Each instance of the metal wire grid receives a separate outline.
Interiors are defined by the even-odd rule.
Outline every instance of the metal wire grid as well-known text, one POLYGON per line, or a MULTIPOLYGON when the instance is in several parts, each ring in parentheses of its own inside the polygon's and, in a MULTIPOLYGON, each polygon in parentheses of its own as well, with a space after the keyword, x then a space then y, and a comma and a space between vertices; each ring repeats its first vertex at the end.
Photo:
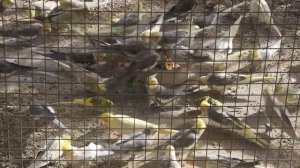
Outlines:
MULTIPOLYGON (((148 97, 143 87, 146 83, 145 79, 136 83, 140 87, 132 92, 108 93, 104 97, 114 101, 113 107, 107 107, 103 112, 103 106, 99 104, 95 107, 77 106, 73 104, 68 105, 60 103, 53 106, 58 115, 57 119, 65 124, 70 133, 56 128, 47 123, 54 117, 46 116, 34 121, 29 109, 33 99, 44 100, 49 103, 73 100, 77 98, 94 96, 83 87, 82 82, 78 82, 74 73, 86 77, 88 72, 77 68, 66 70, 58 68, 61 62, 66 64, 66 60, 53 63, 53 59, 42 57, 37 57, 31 46, 18 48, 10 47, 3 38, 2 58, 9 61, 16 60, 15 64, 23 65, 27 60, 32 68, 38 65, 38 69, 30 70, 24 73, 23 67, 13 66, 20 71, 12 75, 4 70, 4 76, 1 80, 1 114, 2 118, 1 135, 1 167, 27 167, 33 163, 42 162, 51 162, 47 167, 64 167, 68 164, 74 167, 79 167, 76 161, 83 161, 84 168, 90 165, 100 167, 121 167, 125 166, 134 167, 145 166, 144 163, 150 162, 150 166, 159 167, 169 167, 160 163, 165 161, 165 149, 156 149, 153 145, 147 146, 147 150, 120 151, 116 150, 114 155, 99 158, 100 152, 106 151, 113 152, 112 145, 117 139, 114 129, 99 124, 100 115, 104 112, 109 111, 157 123, 171 129, 175 128, 177 124, 183 123, 182 128, 189 127, 194 124, 191 120, 197 117, 186 112, 176 117, 177 112, 183 111, 182 108, 199 112, 199 105, 195 105, 194 100, 208 95, 225 103, 224 107, 231 107, 242 108, 232 114, 241 120, 245 122, 257 119, 258 123, 252 123, 251 127, 256 126, 254 130, 265 129, 265 117, 259 111, 265 107, 263 97, 261 93, 263 85, 276 85, 281 75, 289 79, 295 77, 297 70, 289 72, 281 68, 297 64, 297 34, 298 19, 289 13, 288 9, 281 11, 273 10, 272 16, 287 42, 280 45, 280 50, 285 52, 278 52, 268 60, 263 61, 264 65, 262 71, 252 73, 256 75, 267 75, 276 76, 276 82, 252 84, 247 88, 240 89, 233 94, 234 99, 230 96, 222 96, 205 92, 196 93, 192 95, 175 95, 181 98, 181 102, 173 101, 164 107, 149 110, 149 106, 145 101, 148 97), (64 157, 50 158, 60 152, 66 139, 71 139, 73 153, 71 153, 69 160, 65 158, 70 150, 65 150, 64 157), (98 159, 84 157, 92 150, 87 147, 91 142, 103 146, 96 155, 98 159), (42 148, 42 144, 52 144, 58 143, 56 148, 48 150, 53 152, 46 153, 45 158, 40 158, 38 154, 42 148), (81 160, 74 153, 85 150, 81 160), (51 76, 47 73, 56 73, 57 76, 51 76), (284 18, 276 21, 276 16, 284 18), (154 153, 160 156, 151 158, 154 153), (78 150, 73 147, 83 147, 78 150), (62 79, 58 76, 67 76, 62 79), (259 93, 253 93, 254 89, 259 93), (244 102, 239 100, 243 98, 244 102)), ((270 140, 270 145, 278 145, 277 148, 261 149, 244 137, 232 134, 236 128, 225 128, 221 127, 213 128, 208 126, 195 147, 189 150, 191 157, 184 159, 177 156, 180 165, 186 167, 232 167, 237 159, 243 160, 238 167, 246 167, 247 161, 254 162, 262 161, 262 167, 296 167, 300 165, 297 161, 298 153, 298 141, 282 133, 270 140)), ((57 32, 47 35, 59 39, 48 42, 46 38, 33 46, 46 50, 56 48, 59 52, 64 45, 73 50, 80 49, 84 51, 89 51, 87 38, 78 46, 69 43, 78 40, 82 35, 68 34, 69 31, 57 32)), ((99 9, 85 20, 77 24, 71 24, 71 28, 83 28, 85 34, 90 26, 96 26, 100 34, 100 27, 106 23, 90 21, 95 18, 103 18, 100 13, 111 13, 111 15, 128 12, 128 8, 120 8, 123 10, 115 10, 114 3, 110 3, 111 10, 99 9)), ((258 45, 254 44, 247 46, 244 41, 252 40, 256 41, 261 35, 246 35, 249 26, 253 28, 253 24, 242 21, 239 35, 233 46, 233 51, 240 52, 244 49, 253 49, 258 45)), ((167 73, 176 78, 163 86, 173 87, 177 84, 175 79, 180 75, 196 73, 197 78, 208 72, 190 70, 181 72, 173 69, 169 71, 158 69, 159 74, 167 73)), ((157 12, 152 12, 159 4, 153 1, 144 1, 149 8, 145 13, 150 15, 150 21, 155 15, 169 10, 172 3, 157 12)), ((19 16, 25 8, 15 8, 18 14, 15 21, 8 21, 5 12, 2 18, 4 29, 7 22, 19 24, 19 16)), ((292 113, 291 119, 297 121, 298 103, 293 105, 284 102, 285 107, 289 108, 292 113)), ((216 30, 211 34, 216 38, 221 37, 217 33, 224 26, 228 29, 233 23, 216 23, 216 30)), ((230 74, 231 63, 237 63, 239 69, 241 60, 235 60, 229 61, 225 58, 225 72, 230 74)), ((175 137, 168 136, 164 137, 160 134, 152 139, 162 144, 175 137)), ((223 62, 216 56, 220 51, 212 48, 212 63, 223 62)), ((200 14, 204 12, 197 9, 190 12, 187 18, 191 19, 192 14, 200 14)), ((152 74, 148 71, 138 73, 144 78, 152 74)), ((187 65, 194 63, 188 54, 187 65)), ((292 85, 298 83, 287 80, 284 84, 292 85)), ((271 9, 276 9, 277 1, 270 5, 271 9)), ((231 13, 246 16, 245 11, 231 13)), ((203 42, 207 39, 201 36, 195 39, 203 42)), ((181 50, 166 48, 167 52, 174 50, 175 54, 181 50)), ((187 50, 194 49, 189 40, 187 50)), ((272 34, 266 34, 267 41, 272 38, 272 34)), ((108 72, 107 76, 117 76, 112 72, 108 72)), ((166 76, 157 77, 161 82, 166 76)), ((261 25, 257 24, 253 29, 259 29, 261 25)), ((181 154, 185 149, 176 149, 181 154)), ((125 37, 125 34, 119 34, 119 38, 125 37)), ((185 85, 190 86, 196 84, 192 82, 185 85)), ((105 62, 114 63, 118 61, 114 60, 105 62)), ((241 70, 240 74, 250 72, 241 70)), ((141 131, 133 129, 134 134, 141 131)), ((118 35, 108 35, 108 37, 115 37, 118 35)), ((141 22, 137 27, 144 26, 141 22)), ((212 73, 216 68, 213 64, 212 73)), ((180 30, 177 24, 175 30, 180 30)), ((121 135, 126 129, 122 128, 121 135)), ((126 0, 124 6, 128 6, 126 0)), ((132 37, 138 37, 138 33, 132 37)), ((106 70, 100 69, 100 73, 106 70)), ((202 119, 208 119, 204 115, 202 119)), ((186 143, 183 140, 180 144, 186 143)), ((233 19, 227 19, 233 21, 237 18, 233 19)), ((250 167, 254 166, 253 162, 250 167)))

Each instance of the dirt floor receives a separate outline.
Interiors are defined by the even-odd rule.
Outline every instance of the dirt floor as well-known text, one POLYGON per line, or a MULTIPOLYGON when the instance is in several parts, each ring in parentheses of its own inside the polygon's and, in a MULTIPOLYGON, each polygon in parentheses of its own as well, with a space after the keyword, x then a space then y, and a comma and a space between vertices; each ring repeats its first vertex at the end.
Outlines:
MULTIPOLYGON (((28 167, 36 155, 40 146, 45 143, 46 139, 57 136, 61 134, 56 128, 44 121, 34 121, 28 110, 28 106, 33 98, 44 99, 51 103, 69 101, 75 98, 91 96, 82 85, 69 78, 65 79, 37 74, 31 75, 27 73, 0 79, 0 167, 28 167)), ((209 93, 201 93, 187 97, 183 97, 175 109, 171 106, 164 110, 149 111, 147 106, 147 97, 143 87, 139 88, 143 94, 137 95, 130 93, 122 95, 113 95, 108 97, 115 103, 111 110, 118 114, 123 114, 146 120, 154 123, 166 125, 171 128, 179 127, 177 124, 183 121, 183 117, 176 120, 176 112, 182 112, 185 108, 196 109, 194 99, 204 96, 210 95, 224 102, 226 106, 241 106, 235 114, 260 132, 264 132, 266 120, 261 114, 264 104, 261 94, 262 83, 258 83, 245 86, 239 86, 237 90, 233 89, 229 90, 235 96, 220 96, 209 93)), ((270 142, 281 147, 277 149, 262 149, 239 137, 213 128, 207 128, 197 146, 197 150, 193 164, 187 164, 183 167, 205 167, 204 157, 208 154, 217 155, 224 152, 228 156, 242 158, 249 161, 262 160, 264 167, 300 167, 300 143, 277 131, 271 131, 275 138, 270 142)), ((300 82, 299 68, 300 64, 300 52, 299 47, 300 41, 297 15, 286 10, 293 9, 292 2, 273 1, 273 17, 283 36, 283 40, 280 51, 275 53, 266 63, 266 69, 269 75, 282 73, 286 80, 290 75, 290 81, 296 84, 300 82)), ((104 144, 111 143, 116 136, 97 121, 103 109, 77 106, 73 105, 55 105, 55 110, 59 113, 60 121, 72 130, 72 144, 78 146, 83 146, 93 142, 97 144, 104 144)), ((97 29, 98 24, 109 23, 110 15, 121 16, 123 12, 133 10, 135 0, 126 1, 126 6, 122 0, 116 0, 111 3, 96 10, 86 20, 86 30, 97 29)), ((41 57, 27 49, 6 48, 0 48, 0 59, 9 58, 28 58, 19 61, 20 63, 36 65, 40 69, 56 72, 59 68, 55 61, 41 57), (37 59, 28 62, 32 57, 41 59, 37 59)), ((234 42, 235 51, 253 47, 255 28, 247 18, 242 24, 240 31, 234 42)), ((79 42, 83 38, 72 38, 68 32, 61 32, 67 36, 53 37, 44 45, 55 47, 71 47, 82 46, 79 42)), ((164 9, 169 9, 176 1, 145 0, 146 12, 160 12, 164 9)), ((119 167, 126 165, 118 159, 118 155, 99 159, 91 163, 91 167, 119 167)), ((8 11, 4 14, 2 26, 6 28, 15 23, 16 17, 13 11, 8 11)), ((25 0, 19 0, 18 6, 25 9, 17 10, 18 18, 25 18, 29 1, 25 0)), ((48 167, 68 167, 64 161, 55 161, 50 163, 48 167)), ((231 17, 227 17, 225 22, 231 25, 238 16, 234 13, 231 17)), ((298 107, 290 111, 294 116, 299 128, 298 107)), ((106 74, 116 74, 119 70, 111 69, 106 74)), ((173 84, 173 71, 172 77, 164 82, 173 84)), ((204 11, 201 3, 195 11, 204 11)), ((232 0, 235 5, 240 1, 232 0)), ((61 72, 65 75, 71 75, 67 72, 61 72)), ((274 86, 274 84, 267 83, 266 85, 274 86)), ((188 71, 182 70, 185 75, 188 71)))

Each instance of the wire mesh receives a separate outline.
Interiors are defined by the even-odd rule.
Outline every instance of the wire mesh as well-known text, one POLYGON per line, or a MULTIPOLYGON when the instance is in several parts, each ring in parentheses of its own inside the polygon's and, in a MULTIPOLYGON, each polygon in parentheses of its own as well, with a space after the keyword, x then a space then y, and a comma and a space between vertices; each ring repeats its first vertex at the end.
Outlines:
POLYGON ((87 1, 71 0, 45 1, 1 0, 0 9, 1 20, 0 41, 0 114, 1 118, 0 167, 133 167, 159 167, 163 168, 196 167, 300 167, 298 115, 299 97, 299 30, 298 25, 299 1, 261 0, 242 1, 238 0, 212 1, 188 0, 169 1, 145 0, 109 0, 87 1))

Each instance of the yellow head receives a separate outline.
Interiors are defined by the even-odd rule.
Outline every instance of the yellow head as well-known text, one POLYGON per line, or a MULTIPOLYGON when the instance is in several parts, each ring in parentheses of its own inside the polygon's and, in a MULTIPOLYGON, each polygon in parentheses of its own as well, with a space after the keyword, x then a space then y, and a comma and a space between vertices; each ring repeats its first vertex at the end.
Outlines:
POLYGON ((114 23, 118 23, 116 22, 120 21, 120 18, 112 18, 111 22, 114 23))
POLYGON ((201 85, 206 85, 207 84, 208 76, 201 76, 198 80, 198 84, 201 85))
POLYGON ((113 106, 113 102, 111 100, 104 98, 100 96, 93 96, 95 97, 88 98, 86 104, 88 104, 94 106, 110 107, 113 106))
POLYGON ((283 95, 288 93, 286 93, 288 89, 288 84, 278 83, 276 84, 275 85, 275 93, 278 94, 282 94, 283 95))
POLYGON ((141 35, 140 35, 142 40, 145 42, 149 42, 151 40, 156 43, 159 43, 161 40, 163 34, 162 33, 162 32, 155 31, 151 31, 151 29, 147 30, 141 33, 141 35))
POLYGON ((175 149, 172 145, 167 145, 166 148, 166 150, 171 152, 176 150, 175 149))
POLYGON ((268 95, 272 95, 272 88, 269 86, 264 86, 263 91, 263 95, 266 96, 268 95))
POLYGON ((254 48, 253 55, 253 60, 260 61, 258 60, 262 60, 260 50, 261 49, 257 48, 255 50, 254 48))
POLYGON ((108 113, 102 113, 104 114, 100 115, 100 124, 105 124, 103 125, 109 126, 110 125, 110 121, 113 116, 114 115, 110 112, 106 112, 108 113))
POLYGON ((5 8, 9 8, 15 4, 14 1, 15 0, 2 0, 2 6, 5 8))
POLYGON ((158 81, 156 77, 156 75, 153 75, 147 78, 147 86, 149 89, 153 89, 157 88, 158 84, 159 85, 158 81))
POLYGON ((217 63, 219 62, 215 62, 214 69, 216 71, 222 71, 226 69, 226 63, 221 62, 217 63))
POLYGON ((101 93, 105 93, 107 91, 105 83, 98 83, 98 85, 97 92, 101 94, 101 93))
POLYGON ((210 97, 208 96, 206 96, 201 98, 197 100, 196 101, 197 105, 201 106, 200 107, 200 111, 202 115, 207 115, 206 109, 208 109, 206 108, 212 105, 209 103, 209 101, 210 97))
POLYGON ((275 93, 278 94, 286 94, 287 90, 288 92, 288 87, 289 87, 288 83, 284 82, 284 78, 282 74, 280 78, 279 79, 279 80, 275 85, 275 93))
POLYGON ((63 152, 64 159, 65 158, 72 158, 72 152, 71 137, 68 135, 63 135, 61 140, 61 144, 59 145, 61 145, 61 149, 63 152))
POLYGON ((36 9, 30 9, 29 16, 29 18, 35 18, 37 14, 37 13, 36 9))

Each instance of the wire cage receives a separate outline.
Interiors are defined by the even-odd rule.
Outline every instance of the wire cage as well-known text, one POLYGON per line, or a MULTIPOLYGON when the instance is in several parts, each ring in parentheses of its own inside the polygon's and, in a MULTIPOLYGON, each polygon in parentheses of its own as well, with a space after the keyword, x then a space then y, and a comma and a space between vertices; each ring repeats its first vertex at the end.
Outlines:
POLYGON ((298 25, 300 1, 280 0, 163 0, 64 0, 50 1, 0 0, 0 14, 1 18, 0 39, 0 131, 0 167, 87 167, 138 168, 143 167, 178 168, 198 167, 202 168, 229 167, 300 167, 298 112, 299 100, 299 39, 300 31, 298 25))

